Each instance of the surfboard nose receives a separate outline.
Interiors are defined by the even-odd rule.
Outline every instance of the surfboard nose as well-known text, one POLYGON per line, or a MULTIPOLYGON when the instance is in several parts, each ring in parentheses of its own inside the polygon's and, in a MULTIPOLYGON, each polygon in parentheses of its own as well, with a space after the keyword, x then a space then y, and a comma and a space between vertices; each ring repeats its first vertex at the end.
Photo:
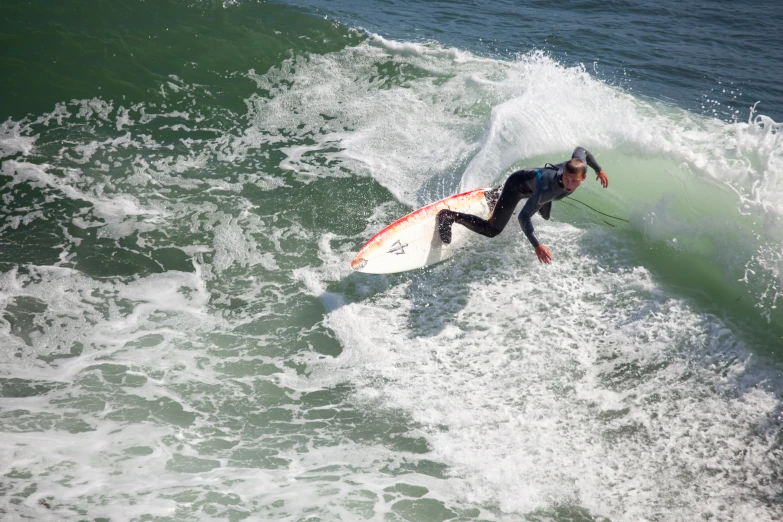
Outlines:
POLYGON ((352 261, 350 265, 350 268, 355 271, 361 271, 367 264, 367 260, 363 258, 357 257, 352 260, 352 261))

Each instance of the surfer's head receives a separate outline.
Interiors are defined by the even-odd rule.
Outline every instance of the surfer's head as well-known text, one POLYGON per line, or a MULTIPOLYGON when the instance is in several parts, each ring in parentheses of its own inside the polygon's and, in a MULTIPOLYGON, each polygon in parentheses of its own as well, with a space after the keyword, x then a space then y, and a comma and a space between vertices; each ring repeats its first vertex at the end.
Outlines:
POLYGON ((584 161, 578 158, 573 158, 566 163, 562 177, 562 183, 564 188, 569 192, 573 192, 586 178, 587 166, 584 161))

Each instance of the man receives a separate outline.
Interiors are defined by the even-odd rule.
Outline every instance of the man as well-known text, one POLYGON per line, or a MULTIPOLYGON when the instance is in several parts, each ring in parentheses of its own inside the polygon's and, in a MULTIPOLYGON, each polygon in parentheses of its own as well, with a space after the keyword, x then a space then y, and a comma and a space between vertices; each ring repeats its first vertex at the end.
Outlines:
POLYGON ((538 241, 531 220, 533 215, 538 211, 544 219, 549 219, 552 201, 559 200, 573 193, 586 178, 587 165, 593 169, 604 188, 608 188, 608 178, 591 153, 581 147, 577 147, 569 161, 555 165, 548 164, 541 169, 519 170, 510 175, 505 184, 489 219, 485 220, 473 215, 461 213, 445 209, 439 212, 437 218, 439 234, 443 243, 451 243, 451 225, 456 222, 475 232, 488 237, 496 237, 507 224, 516 206, 521 199, 528 198, 518 217, 525 234, 533 246, 540 262, 548 264, 553 260, 549 249, 538 241))

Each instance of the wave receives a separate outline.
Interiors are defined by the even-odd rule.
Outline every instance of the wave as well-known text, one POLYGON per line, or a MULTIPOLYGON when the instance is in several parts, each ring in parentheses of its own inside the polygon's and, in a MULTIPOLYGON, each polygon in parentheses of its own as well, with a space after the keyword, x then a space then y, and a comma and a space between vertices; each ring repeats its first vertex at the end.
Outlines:
MULTIPOLYGON (((588 182, 577 196, 587 205, 625 221, 605 220, 583 208, 581 214, 565 207, 561 217, 573 223, 610 224, 628 232, 640 252, 655 247, 657 254, 643 260, 662 274, 671 273, 675 285, 683 281, 669 268, 673 262, 691 272, 711 272, 692 289, 717 297, 720 305, 732 308, 737 300, 773 324, 781 324, 777 303, 781 290, 783 187, 783 142, 781 125, 749 108, 745 119, 725 123, 642 97, 592 77, 583 67, 565 67, 539 51, 508 61, 486 58, 435 43, 394 42, 375 35, 359 36, 351 29, 337 27, 338 34, 361 40, 336 52, 317 53, 304 49, 263 73, 253 69, 225 81, 227 87, 251 79, 256 88, 245 100, 246 113, 214 105, 208 88, 171 75, 160 87, 157 101, 132 104, 98 99, 59 103, 53 112, 29 119, 5 121, 0 130, 0 155, 19 159, 51 148, 49 122, 75 129, 79 120, 95 126, 58 152, 60 161, 48 163, 53 169, 79 169, 81 165, 97 161, 105 172, 111 152, 137 150, 141 157, 111 158, 121 170, 127 163, 137 184, 141 172, 152 170, 179 185, 226 184, 216 180, 184 181, 187 170, 233 165, 246 173, 246 181, 278 186, 281 173, 293 173, 298 180, 361 175, 370 177, 411 208, 456 191, 500 183, 511 170, 564 160, 577 144, 589 148, 611 176, 611 190, 599 191, 588 182), (261 149, 283 156, 279 162, 258 156, 261 149), (163 147, 179 149, 176 161, 163 147), (134 160, 146 167, 129 166, 134 160)), ((26 176, 12 161, 4 164, 5 175, 26 176)))
MULTIPOLYGON (((489 59, 434 44, 398 43, 373 35, 364 43, 335 54, 294 58, 265 76, 254 76, 260 89, 274 93, 268 98, 255 97, 252 115, 256 128, 285 128, 287 139, 298 137, 308 144, 287 146, 282 167, 302 175, 312 172, 336 174, 339 169, 370 176, 411 208, 452 192, 499 183, 512 169, 565 160, 577 144, 592 150, 612 178, 611 190, 603 192, 588 184, 578 196, 609 214, 625 216, 640 250, 663 246, 669 252, 647 260, 664 271, 667 264, 700 265, 721 277, 701 281, 699 290, 751 304, 769 323, 780 323, 776 305, 781 285, 781 233, 783 150, 779 124, 749 108, 745 120, 727 122, 708 118, 619 89, 591 76, 583 67, 565 67, 539 51, 511 61, 489 59), (284 78, 293 83, 293 88, 275 89, 284 78)), ((593 217, 564 214, 575 223, 593 217)))
MULTIPOLYGON (((525 515, 554 518, 605 516, 615 519, 779 519, 780 383, 778 366, 757 354, 777 350, 775 305, 780 285, 780 125, 759 114, 726 123, 643 98, 537 52, 501 61, 432 43, 395 42, 337 25, 334 33, 345 40, 326 53, 309 44, 265 70, 247 65, 213 77, 214 85, 170 74, 143 100, 114 97, 62 100, 50 111, 0 125, 5 234, 16 250, 2 254, 0 335, 16 351, 3 359, 12 375, 4 401, 15 461, 40 485, 25 510, 54 491, 66 507, 101 515, 143 496, 132 512, 165 516, 175 506, 194 514, 265 511, 279 518, 406 515, 421 505, 442 518, 461 516, 503 520, 525 515), (521 234, 508 232, 493 240, 477 240, 454 261, 415 273, 380 278, 350 273, 347 262, 366 238, 407 209, 467 187, 500 183, 512 169, 565 159, 577 144, 591 149, 611 177, 609 191, 590 180, 575 197, 620 221, 562 201, 550 222, 536 222, 558 262, 539 268, 521 234), (87 485, 65 490, 75 475, 109 485, 98 499, 87 485), (41 432, 40 441, 62 440, 54 450, 20 446, 30 432, 41 432), (750 314, 769 322, 772 337, 740 324, 750 314), (239 479, 236 496, 217 497, 203 476, 220 488, 239 479), (97 460, 82 434, 107 451, 97 460), (125 472, 128 482, 112 481, 115 468, 125 472), (137 474, 155 474, 154 488, 137 474)), ((13 472, 15 493, 26 489, 25 474, 13 472)))

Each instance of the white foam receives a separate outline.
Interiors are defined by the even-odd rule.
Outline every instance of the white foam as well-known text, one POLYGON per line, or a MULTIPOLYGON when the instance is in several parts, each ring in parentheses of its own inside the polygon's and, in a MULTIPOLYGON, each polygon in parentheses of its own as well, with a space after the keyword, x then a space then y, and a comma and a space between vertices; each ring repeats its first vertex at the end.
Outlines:
MULTIPOLYGON (((377 38, 341 52, 322 56, 295 57, 262 76, 250 70, 249 77, 256 81, 260 89, 272 91, 273 97, 253 97, 251 107, 255 125, 259 129, 280 129, 295 136, 315 140, 315 144, 284 147, 288 158, 281 164, 283 168, 307 175, 344 175, 346 169, 350 172, 371 175, 403 202, 414 204, 419 200, 415 190, 426 180, 449 171, 459 162, 467 158, 475 145, 468 139, 475 123, 459 113, 459 106, 469 105, 483 94, 466 91, 463 75, 479 68, 478 60, 460 65, 448 56, 446 64, 433 58, 432 54, 443 55, 438 49, 413 44, 400 56, 391 42, 377 38), (394 86, 399 71, 411 77, 394 86), (296 89, 283 88, 281 80, 294 82, 296 89), (381 63, 390 69, 387 75, 377 69, 381 63), (431 74, 437 75, 437 86, 433 82, 431 74), (385 83, 389 88, 379 89, 385 83)), ((272 144, 274 137, 263 137, 264 141, 272 144)))
POLYGON ((0 159, 20 153, 27 157, 34 149, 36 138, 32 136, 25 136, 26 132, 25 126, 21 123, 9 119, 0 124, 0 159))
POLYGON ((320 362, 324 370, 312 373, 317 382, 327 386, 345 379, 355 385, 357 397, 381 398, 388 408, 409 411, 433 449, 431 457, 449 464, 453 478, 435 492, 446 497, 451 493, 480 505, 496 505, 502 513, 519 515, 561 504, 583 506, 593 515, 617 520, 687 520, 709 515, 718 520, 775 520, 780 514, 770 503, 772 493, 761 484, 775 473, 774 461, 754 457, 769 451, 767 433, 752 434, 755 427, 773 419, 783 390, 767 381, 779 372, 758 361, 738 337, 716 318, 692 311, 688 302, 667 296, 644 269, 630 267, 615 253, 611 262, 578 254, 583 240, 604 242, 599 232, 584 236, 568 226, 545 229, 559 262, 551 267, 537 267, 525 248, 499 241, 468 255, 503 259, 491 272, 461 281, 461 273, 480 260, 465 259, 422 276, 427 282, 402 284, 366 302, 352 303, 331 311, 327 320, 346 348, 337 360, 320 362), (748 465, 758 481, 745 482, 748 465), (751 463, 737 448, 754 455, 751 463))

